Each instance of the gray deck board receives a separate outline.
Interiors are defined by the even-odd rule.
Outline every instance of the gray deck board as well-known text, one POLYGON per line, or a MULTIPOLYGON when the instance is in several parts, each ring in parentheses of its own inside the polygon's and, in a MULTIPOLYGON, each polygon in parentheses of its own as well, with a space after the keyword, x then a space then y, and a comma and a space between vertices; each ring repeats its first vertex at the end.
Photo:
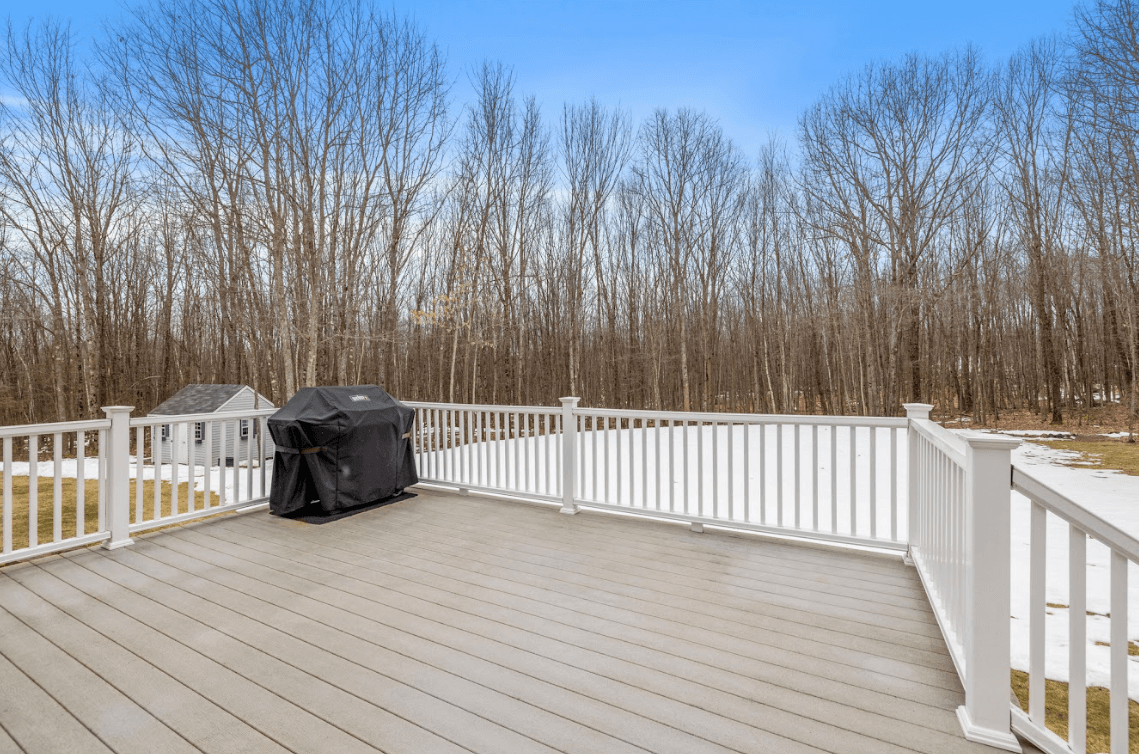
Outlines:
MULTIPOLYGON (((749 606, 766 599, 772 583, 781 586, 772 593, 849 606, 864 611, 869 606, 876 617, 886 614, 894 617, 915 618, 914 611, 920 614, 922 634, 926 634, 926 619, 932 615, 925 597, 920 592, 902 596, 856 582, 822 584, 813 578, 805 578, 802 569, 794 576, 787 575, 790 569, 784 566, 773 566, 758 559, 730 573, 722 565, 703 569, 697 561, 686 571, 681 568, 684 559, 674 559, 672 546, 661 543, 650 549, 640 548, 613 536, 607 537, 562 532, 548 534, 536 545, 529 538, 538 532, 530 528, 517 538, 496 528, 494 520, 480 525, 450 524, 439 517, 429 518, 421 515, 413 519, 392 519, 396 522, 414 523, 416 535, 421 538, 453 541, 462 546, 491 545, 495 554, 510 548, 510 557, 525 562, 562 568, 565 561, 591 567, 601 565, 607 574, 643 577, 655 585, 663 578, 668 584, 700 590, 707 597, 720 594, 743 597, 749 606)), ((374 532, 378 527, 368 527, 358 533, 374 532)), ((698 561, 695 556, 685 556, 689 560, 698 561)))
POLYGON ((104 679, 111 679, 118 690, 176 732, 212 754, 238 754, 242 752, 263 752, 275 754, 287 751, 252 729, 242 725, 228 712, 140 658, 131 651, 78 621, 43 598, 11 580, 0 584, 0 604, 30 627, 70 655, 81 658, 89 669, 104 679))
MULTIPOLYGON (((833 599, 824 593, 809 590, 809 585, 804 584, 804 590, 788 589, 768 589, 759 581, 752 586, 764 596, 758 598, 753 594, 743 599, 746 612, 772 607, 779 609, 804 609, 814 617, 822 610, 833 619, 851 621, 880 628, 882 613, 895 612, 888 608, 872 608, 853 591, 833 599)), ((675 551, 678 527, 665 525, 667 535, 647 548, 638 548, 634 542, 623 543, 619 540, 583 539, 576 541, 576 547, 590 547, 588 562, 606 561, 614 550, 637 552, 644 561, 651 562, 653 558, 675 551)), ((932 615, 927 609, 891 615, 901 620, 891 620, 885 632, 899 632, 910 637, 926 637, 934 640, 925 643, 931 647, 944 647, 936 627, 929 620, 932 615)), ((625 581, 633 585, 649 583, 653 592, 662 580, 655 571, 643 571, 643 579, 633 580, 638 574, 625 567, 607 569, 609 573, 630 577, 625 581)), ((492 524, 483 538, 483 542, 497 549, 521 546, 506 530, 495 534, 492 524)), ((621 534, 630 526, 634 529, 647 524, 635 521, 614 522, 621 534)), ((553 527, 541 540, 559 543, 560 528, 553 527)), ((851 569, 863 566, 857 555, 849 554, 851 569)), ((700 599, 707 600, 712 593, 723 592, 721 588, 714 588, 707 593, 701 593, 700 599)), ((681 529, 682 535, 692 539, 707 539, 681 529)), ((573 578, 577 569, 567 569, 567 578, 573 578)), ((672 579, 665 579, 669 588, 673 586, 672 579)), ((418 531, 420 539, 431 538, 418 531)), ((524 558, 528 556, 511 554, 512 558, 524 558)), ((444 535, 454 539, 461 534, 444 535)), ((686 593, 686 599, 694 594, 691 590, 686 593)), ((765 542, 760 548, 769 546, 765 542)), ((732 604, 721 600, 721 604, 732 604)))
POLYGON ((21 754, 23 751, 11 736, 0 726, 0 754, 21 754))
POLYGON ((28 752, 44 752, 48 754, 68 754, 79 751, 98 753, 112 751, 55 699, 0 653, 0 723, 21 748, 28 752))
MULTIPOLYGON (((712 602, 695 602, 705 594, 686 599, 669 596, 667 585, 662 584, 654 591, 642 587, 626 587, 606 579, 609 573, 569 574, 546 567, 536 573, 518 559, 500 567, 483 565, 476 555, 448 546, 432 555, 423 542, 416 552, 399 552, 393 565, 423 570, 441 578, 541 600, 554 595, 560 605, 569 606, 599 618, 617 614, 621 619, 642 624, 650 621, 658 632, 676 636, 677 631, 695 637, 694 642, 727 648, 731 652, 822 674, 828 678, 857 683, 869 673, 890 676, 880 680, 898 695, 934 696, 942 701, 949 698, 942 690, 956 694, 957 681, 941 670, 902 664, 884 657, 860 656, 853 662, 850 654, 816 641, 807 648, 792 634, 771 632, 757 633, 752 627, 731 621, 747 615, 738 605, 729 609, 712 602), (463 558, 455 562, 454 557, 461 551, 463 558), (566 583, 567 577, 582 583, 566 583), (462 565, 448 565, 447 559, 462 565)), ((328 547, 345 553, 352 549, 364 565, 383 557, 385 546, 407 549, 407 544, 384 543, 376 536, 362 538, 348 532, 315 547, 328 547)), ((386 532, 387 540, 405 540, 412 535, 386 532)), ((876 626, 860 622, 858 629, 868 634, 878 630, 876 626)))
MULTIPOLYGON (((680 656, 657 651, 633 641, 614 641, 599 633, 600 623, 593 619, 586 629, 539 618, 532 612, 481 610, 489 602, 432 588, 419 599, 402 591, 396 579, 390 577, 381 584, 354 578, 350 567, 342 569, 349 575, 336 577, 337 569, 321 572, 316 566, 332 566, 315 551, 299 559, 295 552, 276 559, 234 548, 221 548, 270 567, 414 613, 432 617, 440 623, 462 625, 465 630, 509 641, 512 646, 631 686, 648 689, 678 701, 704 697, 706 707, 739 720, 786 734, 802 725, 800 720, 781 715, 782 711, 809 716, 824 729, 837 723, 900 743, 906 733, 937 737, 939 733, 910 725, 909 718, 921 716, 921 711, 908 705, 905 719, 864 712, 822 698, 701 664, 686 658, 696 647, 682 648, 680 656)), ((545 667, 543 676, 549 678, 565 675, 562 669, 545 667)), ((953 729, 944 745, 951 748, 958 737, 953 729)), ((865 691, 853 688, 848 698, 863 698, 865 691)), ((881 709, 896 707, 896 697, 881 709)), ((214 547, 220 541, 211 537, 214 547)), ((522 664, 535 666, 531 660, 522 664)))
MULTIPOLYGON (((791 635, 772 632, 758 633, 749 627, 709 618, 682 600, 668 598, 663 592, 648 596, 642 589, 632 594, 619 594, 607 604, 590 600, 595 596, 604 597, 601 573, 592 580, 601 586, 565 585, 559 580, 563 574, 553 569, 542 569, 538 574, 527 570, 525 563, 514 561, 514 567, 483 567, 465 551, 451 548, 454 553, 463 555, 462 566, 458 567, 439 562, 440 554, 433 558, 424 557, 425 547, 416 554, 407 556, 392 564, 408 570, 408 579, 417 570, 435 577, 437 581, 448 580, 466 585, 464 589, 484 588, 487 600, 494 600, 489 591, 511 594, 543 603, 554 595, 558 606, 573 608, 594 618, 612 618, 640 628, 648 627, 663 634, 692 638, 693 643, 725 648, 734 654, 767 659, 818 673, 834 680, 860 680, 868 673, 887 676, 879 680, 898 692, 923 697, 928 694, 941 697, 940 690, 956 691, 955 681, 942 671, 901 663, 884 657, 862 656, 852 665, 850 654, 820 642, 805 642, 791 635)), ((368 567, 378 560, 379 537, 372 537, 358 542, 354 535, 318 544, 317 548, 330 548, 356 557, 356 565, 368 567)), ((388 538, 399 539, 400 534, 388 533, 388 538)))
MULTIPOLYGON (((661 548, 661 535, 647 542, 629 536, 625 527, 597 526, 595 521, 582 526, 560 529, 558 542, 563 546, 555 546, 549 532, 543 539, 543 552, 556 552, 559 556, 570 560, 583 557, 576 549, 585 538, 596 544, 607 542, 615 546, 605 552, 606 558, 643 568, 636 545, 649 545, 654 555, 651 565, 654 574, 670 573, 684 578, 754 587, 759 572, 766 582, 793 584, 797 589, 810 589, 886 602, 893 598, 897 603, 924 612, 930 612, 930 607, 917 579, 880 579, 877 571, 864 572, 858 566, 877 565, 873 560, 868 563, 848 562, 843 565, 826 565, 821 561, 804 561, 791 557, 798 546, 766 543, 764 548, 754 548, 739 558, 707 547, 692 548, 678 554, 675 547, 661 548)), ((485 523, 467 516, 436 516, 423 522, 454 532, 464 532, 476 535, 485 534, 485 523)), ((542 521, 528 516, 519 516, 497 531, 499 536, 512 531, 524 536, 542 528, 542 521)), ((687 543, 689 537, 669 525, 666 538, 674 545, 687 543)), ((418 515, 412 509, 404 509, 398 512, 408 516, 418 515)), ((527 545, 527 539, 518 539, 518 544, 527 545)), ((422 510, 417 517, 424 519, 422 510)))
MULTIPOLYGON (((317 576, 323 583, 444 622, 457 623, 470 631, 482 631, 492 637, 502 635, 501 626, 525 630, 538 637, 596 651, 611 658, 634 659, 649 669, 666 669, 678 677, 717 675, 713 688, 741 688, 741 697, 754 698, 768 685, 780 701, 801 697, 808 705, 832 700, 878 714, 892 714, 906 721, 924 716, 934 727, 941 722, 949 733, 956 730, 940 714, 940 708, 930 709, 888 696, 866 685, 854 686, 803 673, 791 673, 780 666, 749 662, 739 655, 708 648, 698 633, 691 642, 666 636, 638 627, 534 600, 515 598, 479 587, 447 588, 447 582, 425 575, 412 581, 411 568, 392 566, 387 574, 373 566, 363 582, 358 577, 360 566, 329 558, 330 546, 304 554, 304 565, 297 553, 270 541, 236 537, 225 531, 226 540, 241 545, 247 557, 287 572, 310 578, 314 566, 325 571, 317 576), (337 579, 332 575, 342 574, 351 578, 337 579), (486 625, 472 617, 487 619, 486 625)), ((224 540, 212 537, 213 548, 224 540)))
POLYGON ((724 533, 694 534, 684 527, 587 513, 568 518, 549 508, 422 490, 417 498, 318 527, 254 512, 151 534, 120 551, 82 550, 0 570, 0 753, 78 751, 329 752, 536 752, 672 753, 832 752, 836 754, 975 753, 992 751, 962 738, 954 712, 964 698, 921 586, 899 559, 724 533))
MULTIPOLYGON (((157 752, 176 754, 194 751, 194 747, 131 700, 75 659, 5 610, 0 612, 0 635, 5 636, 4 647, 6 657, 19 667, 34 683, 47 690, 81 723, 115 751, 144 753, 157 752)), ((0 605, 16 600, 11 593, 15 588, 0 590, 0 605)), ((32 568, 19 573, 28 574, 32 568)))

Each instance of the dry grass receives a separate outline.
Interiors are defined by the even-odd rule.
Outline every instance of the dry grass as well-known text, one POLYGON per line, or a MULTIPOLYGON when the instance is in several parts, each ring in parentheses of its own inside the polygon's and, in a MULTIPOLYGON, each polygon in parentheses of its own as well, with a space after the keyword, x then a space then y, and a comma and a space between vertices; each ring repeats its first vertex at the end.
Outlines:
MULTIPOLYGON (((1128 430, 1129 412, 1126 405, 1116 404, 1109 404, 1086 408, 1076 409, 1066 408, 1064 412, 1064 422, 1060 425, 1050 424, 1050 414, 1022 409, 1003 411, 999 419, 989 416, 984 424, 969 422, 960 424, 966 428, 983 429, 1068 431, 1078 435, 1104 434, 1128 430)), ((940 421, 961 419, 961 415, 953 411, 944 414, 935 411, 935 418, 940 421)))
POLYGON ((1041 443, 1053 448, 1080 453, 1080 460, 1064 464, 1084 468, 1101 468, 1118 470, 1130 475, 1139 475, 1139 443, 1130 443, 1120 440, 1087 440, 1083 439, 1069 440, 1043 440, 1034 439, 1030 441, 1041 443))
MULTIPOLYGON (((29 476, 13 476, 12 523, 12 547, 17 549, 29 546, 29 476)), ((37 539, 40 544, 53 541, 54 479, 40 477, 38 483, 37 506, 37 539)), ((77 507, 77 479, 61 479, 61 537, 68 538, 76 535, 77 507)), ((160 507, 162 516, 166 516, 189 511, 190 487, 185 481, 177 486, 176 501, 172 499, 173 488, 170 482, 162 481, 160 488, 160 507)), ((98 481, 86 480, 84 486, 84 503, 83 508, 84 532, 90 534, 98 530, 98 481)), ((154 516, 154 481, 143 480, 143 520, 151 520, 154 516)), ((136 479, 130 481, 131 521, 135 520, 135 501, 136 479)), ((194 496, 195 509, 204 509, 206 500, 204 491, 195 491, 194 496)), ((218 505, 220 500, 217 494, 211 492, 210 505, 218 505)))
MULTIPOLYGON (((1109 690, 1103 687, 1088 687, 1086 691, 1087 717, 1087 753, 1110 752, 1110 733, 1109 690)), ((1068 715, 1069 687, 1068 683, 1051 680, 1045 680, 1045 697, 1046 709, 1045 720, 1047 728, 1066 741, 1068 737, 1068 715)), ((1022 709, 1027 712, 1029 674, 1014 669, 1011 673, 1012 688, 1022 709)), ((1129 701, 1130 743, 1129 751, 1133 754, 1139 754, 1139 702, 1129 701)))
MULTIPOLYGON (((1128 641, 1128 656, 1139 656, 1139 645, 1134 641, 1128 641)), ((1096 641, 1094 645, 1099 646, 1110 647, 1110 643, 1101 641, 1096 641)))

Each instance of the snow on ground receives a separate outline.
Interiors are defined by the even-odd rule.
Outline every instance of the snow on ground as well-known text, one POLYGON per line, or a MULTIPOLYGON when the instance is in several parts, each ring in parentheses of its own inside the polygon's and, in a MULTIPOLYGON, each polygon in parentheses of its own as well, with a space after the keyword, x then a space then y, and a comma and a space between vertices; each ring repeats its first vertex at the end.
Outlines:
POLYGON ((1074 439, 1075 435, 1071 432, 1051 430, 1001 430, 1000 434, 1016 437, 1023 438, 1060 439, 1074 439))

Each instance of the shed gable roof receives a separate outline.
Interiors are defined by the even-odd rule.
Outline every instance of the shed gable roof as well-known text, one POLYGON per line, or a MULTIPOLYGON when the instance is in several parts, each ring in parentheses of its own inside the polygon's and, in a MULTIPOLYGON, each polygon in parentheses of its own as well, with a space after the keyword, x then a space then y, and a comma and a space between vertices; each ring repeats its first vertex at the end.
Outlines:
POLYGON ((190 384, 150 411, 150 415, 174 415, 215 412, 246 386, 238 384, 190 384))

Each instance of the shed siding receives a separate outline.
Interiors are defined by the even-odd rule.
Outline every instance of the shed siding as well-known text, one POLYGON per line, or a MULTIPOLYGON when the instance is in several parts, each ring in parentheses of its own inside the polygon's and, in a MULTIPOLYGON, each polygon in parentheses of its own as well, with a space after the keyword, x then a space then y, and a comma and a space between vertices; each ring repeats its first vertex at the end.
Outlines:
MULTIPOLYGON (((262 458, 273 458, 275 447, 268 432, 267 416, 251 422, 248 438, 240 438, 239 421, 209 422, 212 436, 211 456, 209 460, 215 463, 222 459, 229 464, 236 457, 239 463, 246 464, 252 455, 256 459, 258 447, 257 437, 264 432, 265 444, 262 458), (234 442, 235 436, 237 440, 236 448, 234 442)), ((176 462, 186 464, 191 458, 194 465, 206 465, 206 441, 194 441, 194 423, 182 425, 171 425, 170 434, 167 440, 160 440, 160 460, 165 463, 176 462)), ((219 408, 216 412, 254 411, 255 393, 251 388, 245 387, 219 408)), ((274 408, 273 404, 261 395, 258 408, 274 408)))

